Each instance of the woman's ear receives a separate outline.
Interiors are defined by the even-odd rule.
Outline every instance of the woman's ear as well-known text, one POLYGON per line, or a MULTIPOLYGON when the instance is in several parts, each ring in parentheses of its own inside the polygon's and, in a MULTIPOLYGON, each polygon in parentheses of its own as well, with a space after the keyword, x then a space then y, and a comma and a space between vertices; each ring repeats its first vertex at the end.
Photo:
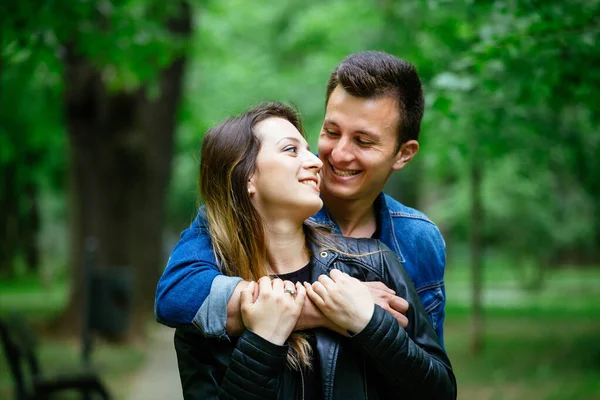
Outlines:
POLYGON ((248 180, 247 190, 250 197, 251 197, 256 193, 256 189, 252 178, 248 180))

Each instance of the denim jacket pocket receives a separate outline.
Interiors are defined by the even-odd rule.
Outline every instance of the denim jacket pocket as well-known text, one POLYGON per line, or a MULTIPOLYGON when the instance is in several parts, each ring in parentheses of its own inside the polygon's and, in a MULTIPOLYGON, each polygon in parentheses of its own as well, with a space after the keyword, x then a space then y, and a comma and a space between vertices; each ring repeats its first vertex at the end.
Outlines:
POLYGON ((443 282, 433 282, 424 285, 417 288, 417 292, 422 302, 424 308, 431 320, 434 327, 436 327, 440 312, 443 310, 443 303, 444 297, 442 289, 443 285, 443 282))

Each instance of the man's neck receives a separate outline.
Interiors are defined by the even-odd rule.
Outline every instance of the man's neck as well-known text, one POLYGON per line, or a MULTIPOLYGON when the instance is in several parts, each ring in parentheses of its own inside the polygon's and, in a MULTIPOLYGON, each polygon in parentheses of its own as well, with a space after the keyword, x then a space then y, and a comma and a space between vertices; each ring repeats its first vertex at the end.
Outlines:
POLYGON ((280 221, 281 222, 271 223, 266 225, 265 230, 267 246, 267 250, 269 257, 269 272, 275 274, 283 274, 296 271, 305 266, 310 260, 306 246, 306 240, 304 231, 301 225, 293 224, 280 221))
POLYGON ((377 226, 377 221, 374 204, 376 198, 367 198, 356 200, 349 200, 337 198, 325 193, 322 193, 323 200, 328 212, 337 224, 344 236, 357 238, 372 237, 376 230, 377 226))

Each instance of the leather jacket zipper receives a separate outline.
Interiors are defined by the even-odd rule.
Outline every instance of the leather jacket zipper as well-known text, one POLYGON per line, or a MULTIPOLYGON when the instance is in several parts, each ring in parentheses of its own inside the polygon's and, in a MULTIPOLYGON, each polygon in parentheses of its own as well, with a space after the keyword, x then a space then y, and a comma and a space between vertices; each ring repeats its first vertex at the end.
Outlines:
POLYGON ((301 367, 298 369, 300 370, 301 382, 301 391, 302 395, 301 399, 304 400, 304 385, 305 387, 304 381, 303 368, 301 367))

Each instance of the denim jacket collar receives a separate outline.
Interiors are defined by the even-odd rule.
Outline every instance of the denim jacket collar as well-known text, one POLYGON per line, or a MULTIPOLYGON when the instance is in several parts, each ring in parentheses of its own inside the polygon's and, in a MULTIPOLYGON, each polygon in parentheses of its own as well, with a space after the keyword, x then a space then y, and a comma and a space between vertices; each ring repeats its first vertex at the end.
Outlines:
MULTIPOLYGON (((405 261, 396 237, 396 232, 391 213, 385 194, 382 191, 375 200, 374 205, 376 211, 377 227, 381 235, 378 239, 391 249, 399 258, 401 262, 405 261)), ((333 233, 342 235, 342 233, 337 223, 332 218, 324 206, 323 206, 321 210, 311 217, 310 220, 318 224, 329 227, 333 233)))

